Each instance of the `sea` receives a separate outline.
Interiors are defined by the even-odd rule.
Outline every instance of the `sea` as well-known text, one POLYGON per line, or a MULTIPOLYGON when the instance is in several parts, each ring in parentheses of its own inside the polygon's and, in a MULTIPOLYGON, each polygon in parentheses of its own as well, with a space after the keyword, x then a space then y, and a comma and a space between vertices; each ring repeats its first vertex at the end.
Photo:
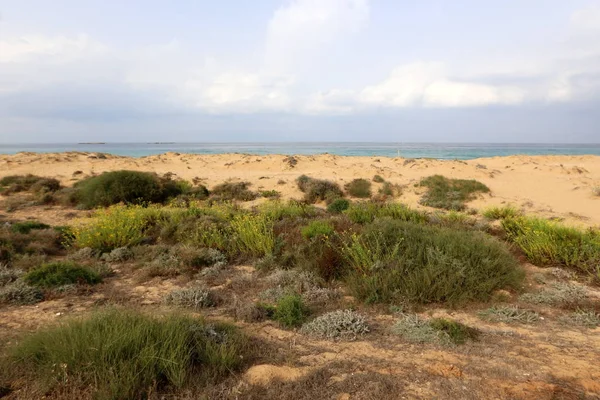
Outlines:
POLYGON ((559 144, 487 143, 429 143, 333 142, 269 142, 261 143, 252 143, 89 143, 67 144, 0 144, 0 154, 14 154, 20 152, 37 152, 41 153, 74 151, 110 153, 116 155, 139 157, 170 152, 201 154, 237 153, 259 155, 279 154, 288 155, 316 155, 325 153, 346 156, 368 156, 449 159, 460 159, 465 160, 486 157, 516 155, 600 155, 600 143, 592 144, 559 144))

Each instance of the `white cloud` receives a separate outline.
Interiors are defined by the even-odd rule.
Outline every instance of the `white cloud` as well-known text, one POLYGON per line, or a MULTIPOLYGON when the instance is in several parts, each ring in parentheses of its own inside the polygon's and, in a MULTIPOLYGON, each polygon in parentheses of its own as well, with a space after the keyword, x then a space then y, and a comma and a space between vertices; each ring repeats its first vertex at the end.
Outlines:
POLYGON ((573 12, 570 18, 570 25, 572 30, 580 32, 600 31, 600 4, 596 4, 588 7, 577 10, 573 12))
POLYGON ((107 47, 98 42, 90 40, 87 35, 81 34, 74 37, 67 37, 63 36, 49 37, 38 35, 28 35, 0 41, 0 63, 32 61, 31 60, 37 58, 44 58, 46 62, 61 63, 68 63, 80 58, 101 54, 107 51, 107 47))

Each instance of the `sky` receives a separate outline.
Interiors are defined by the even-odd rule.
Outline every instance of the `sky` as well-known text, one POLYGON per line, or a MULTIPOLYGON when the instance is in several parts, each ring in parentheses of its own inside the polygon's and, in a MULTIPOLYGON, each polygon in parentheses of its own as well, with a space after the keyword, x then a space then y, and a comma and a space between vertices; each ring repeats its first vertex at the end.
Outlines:
POLYGON ((0 143, 61 143, 91 141, 119 142, 327 141, 600 143, 600 0, 195 0, 0 0, 0 143))

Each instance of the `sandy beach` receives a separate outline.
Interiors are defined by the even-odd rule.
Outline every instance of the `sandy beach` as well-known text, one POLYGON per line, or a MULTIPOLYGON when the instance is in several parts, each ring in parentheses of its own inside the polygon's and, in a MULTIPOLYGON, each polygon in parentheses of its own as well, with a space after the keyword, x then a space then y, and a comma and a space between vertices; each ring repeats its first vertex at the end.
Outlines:
POLYGON ((376 173, 394 184, 403 185, 403 194, 396 200, 414 207, 424 208, 418 203, 424 188, 414 186, 421 178, 436 174, 452 178, 475 179, 487 185, 492 191, 469 203, 469 207, 480 210, 490 206, 511 204, 530 214, 559 219, 572 224, 584 226, 600 225, 600 197, 594 194, 594 188, 600 186, 600 156, 516 156, 483 158, 465 161, 447 160, 321 155, 292 157, 281 155, 260 156, 241 154, 202 155, 171 153, 138 158, 89 153, 68 152, 64 153, 22 153, 0 156, 0 177, 15 174, 32 174, 57 178, 65 185, 70 185, 87 176, 122 169, 155 172, 159 174, 171 173, 175 177, 191 181, 195 180, 209 187, 230 180, 251 182, 253 190, 278 190, 283 198, 302 198, 294 179, 303 174, 336 181, 342 185, 355 178, 372 178, 376 173))

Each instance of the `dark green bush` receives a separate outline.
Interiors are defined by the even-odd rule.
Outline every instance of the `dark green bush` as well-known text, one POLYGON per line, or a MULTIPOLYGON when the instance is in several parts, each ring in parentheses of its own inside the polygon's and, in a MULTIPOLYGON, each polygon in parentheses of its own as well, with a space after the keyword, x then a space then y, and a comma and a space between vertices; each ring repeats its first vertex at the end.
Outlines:
POLYGON ((210 194, 210 193, 206 186, 202 185, 199 185, 192 188, 189 193, 192 197, 198 200, 204 200, 208 198, 210 194))
POLYGON ((128 204, 159 203, 182 193, 182 187, 175 182, 169 179, 159 178, 156 174, 145 172, 121 170, 121 171, 106 172, 100 175, 88 178, 78 182, 75 186, 76 191, 75 196, 77 202, 86 208, 92 208, 100 206, 108 206, 122 202, 128 204))
POLYGON ((24 280, 29 284, 34 286, 50 288, 68 284, 95 284, 101 281, 100 276, 95 272, 89 269, 70 262, 55 262, 53 263, 45 264, 29 272, 24 276, 24 280))
POLYGON ((211 192, 211 196, 220 201, 229 201, 233 200, 244 201, 250 201, 256 199, 258 195, 254 192, 250 191, 248 188, 251 184, 248 182, 225 182, 214 187, 211 192))
POLYGON ((475 180, 450 179, 440 175, 434 175, 421 180, 420 185, 429 188, 421 200, 421 204, 432 207, 458 211, 464 210, 466 207, 465 202, 472 200, 476 193, 487 193, 491 190, 482 183, 475 180))
POLYGON ((35 221, 22 221, 24 222, 19 222, 11 224, 11 231, 17 233, 28 234, 31 230, 38 229, 46 229, 51 228, 49 225, 35 221))
POLYGON ((359 198, 367 198, 371 197, 371 182, 365 179, 359 178, 361 179, 355 179, 345 185, 345 189, 351 196, 359 198))
POLYGON ((308 314, 308 309, 304 304, 301 296, 294 294, 284 296, 277 302, 276 309, 273 318, 285 327, 296 327, 302 325, 308 314))
POLYGON ((308 225, 303 227, 301 230, 302 235, 307 239, 310 239, 318 237, 328 237, 334 233, 334 228, 332 224, 328 221, 324 220, 312 220, 308 225))
POLYGON ((331 202, 327 207, 327 209, 330 213, 337 214, 341 213, 346 210, 350 207, 350 203, 347 199, 339 198, 331 202))
POLYGON ((246 340, 234 327, 225 324, 209 325, 196 318, 174 315, 158 318, 122 310, 95 313, 87 319, 72 319, 58 326, 45 328, 26 337, 12 350, 11 360, 15 370, 24 372, 14 378, 26 382, 34 391, 38 386, 43 391, 37 398, 48 395, 48 389, 56 398, 76 389, 92 392, 97 399, 131 399, 146 398, 151 394, 164 393, 171 398, 175 390, 184 388, 192 382, 204 382, 225 376, 241 366, 247 349, 246 340))
POLYGON ((325 201, 329 204, 338 198, 343 197, 343 193, 338 184, 331 181, 311 178, 305 175, 303 175, 296 179, 298 187, 304 194, 304 200, 308 203, 315 203, 319 201, 325 201))
POLYGON ((366 227, 360 236, 352 236, 342 251, 351 269, 347 277, 348 285, 357 297, 368 302, 390 302, 407 300, 420 303, 445 302, 452 304, 463 303, 467 301, 484 301, 490 299, 494 291, 503 288, 518 288, 524 275, 517 261, 502 243, 490 236, 476 231, 464 231, 408 222, 386 219, 378 220, 366 227))

